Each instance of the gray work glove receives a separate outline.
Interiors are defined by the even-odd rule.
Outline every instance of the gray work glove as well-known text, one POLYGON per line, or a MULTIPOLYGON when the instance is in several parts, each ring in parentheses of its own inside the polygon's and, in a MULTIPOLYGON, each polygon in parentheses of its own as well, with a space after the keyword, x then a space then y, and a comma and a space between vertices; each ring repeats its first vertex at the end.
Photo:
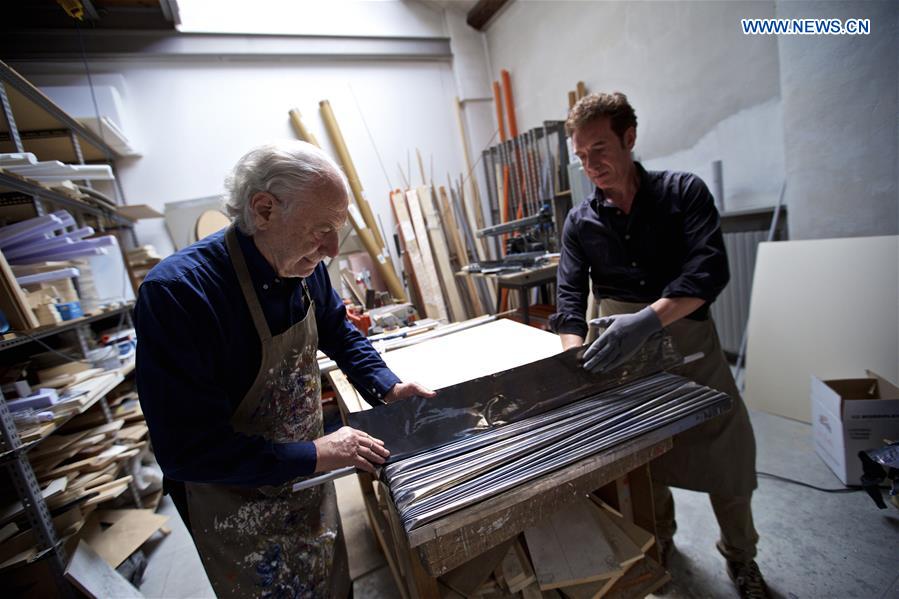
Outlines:
POLYGON ((594 374, 606 371, 620 365, 636 353, 649 337, 662 329, 662 324, 656 313, 651 307, 647 306, 639 312, 632 314, 622 314, 600 318, 590 321, 591 326, 605 327, 606 329, 584 354, 584 368, 594 374))

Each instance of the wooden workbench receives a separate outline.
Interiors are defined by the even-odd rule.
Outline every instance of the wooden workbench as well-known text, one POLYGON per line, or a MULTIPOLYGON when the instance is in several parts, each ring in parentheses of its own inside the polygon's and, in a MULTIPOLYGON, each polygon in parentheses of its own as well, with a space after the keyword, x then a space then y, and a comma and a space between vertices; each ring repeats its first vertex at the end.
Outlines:
POLYGON ((496 299, 495 312, 499 313, 502 309, 502 290, 508 290, 517 291, 518 308, 521 312, 524 324, 530 324, 530 306, 529 291, 534 288, 541 288, 542 297, 541 301, 545 304, 550 302, 550 295, 545 287, 556 284, 558 265, 554 263, 531 268, 526 268, 520 271, 503 273, 477 273, 457 272, 455 276, 460 277, 470 276, 475 279, 481 278, 493 282, 496 288, 496 299))
MULTIPOLYGON (((655 523, 648 463, 671 448, 672 440, 664 434, 650 433, 607 451, 590 457, 422 526, 408 533, 402 527, 386 486, 365 473, 358 475, 370 523, 404 598, 440 598, 441 592, 436 578, 511 539, 526 529, 540 523, 557 510, 594 491, 630 520, 654 534, 655 523)), ((436 390, 452 384, 540 359, 559 352, 562 346, 555 335, 510 321, 497 321, 384 355, 385 361, 404 380, 416 380, 436 390)), ((338 369, 327 374, 335 390, 344 422, 349 413, 370 408, 338 369)), ((612 596, 629 597, 640 596, 667 580, 667 574, 658 568, 650 572, 638 568, 630 575, 632 585, 623 584, 631 591, 612 596)), ((658 555, 654 546, 649 555, 657 560, 658 555)))

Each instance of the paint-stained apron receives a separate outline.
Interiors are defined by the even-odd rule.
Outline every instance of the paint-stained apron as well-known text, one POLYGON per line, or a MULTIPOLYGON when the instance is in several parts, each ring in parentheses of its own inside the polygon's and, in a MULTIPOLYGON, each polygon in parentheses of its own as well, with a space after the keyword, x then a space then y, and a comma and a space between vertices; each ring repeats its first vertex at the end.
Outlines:
MULTIPOLYGON (((348 564, 333 482, 295 493, 291 491, 292 481, 281 486, 253 488, 194 483, 185 484, 194 541, 217 597, 238 597, 345 598, 349 590, 348 564)), ((226 233, 226 245, 261 342, 262 359, 256 379, 232 416, 231 423, 236 431, 280 443, 312 440, 323 435, 323 420, 320 399, 320 374, 316 358, 318 339, 314 306, 304 280, 303 288, 308 308, 305 318, 280 335, 272 336, 257 296, 233 227, 226 233)))
MULTIPOLYGON (((701 384, 728 394, 733 398, 733 407, 729 412, 673 437, 673 449, 651 463, 652 478, 662 484, 692 490, 729 496, 749 496, 757 485, 755 465, 756 445, 748 415, 723 352, 713 320, 709 318, 703 321, 682 319, 666 327, 676 348, 684 357, 702 351, 704 358, 670 371, 701 384)), ((603 299, 600 304, 600 312, 603 316, 624 313, 636 313, 648 304, 603 299)))

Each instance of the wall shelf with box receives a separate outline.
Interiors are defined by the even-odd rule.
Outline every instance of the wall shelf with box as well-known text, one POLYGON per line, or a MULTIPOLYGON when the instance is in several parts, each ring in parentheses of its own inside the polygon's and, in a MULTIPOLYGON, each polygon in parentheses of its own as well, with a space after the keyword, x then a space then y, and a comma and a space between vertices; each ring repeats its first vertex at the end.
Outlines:
POLYGON ((148 501, 137 484, 138 457, 148 444, 147 430, 133 384, 135 338, 131 318, 134 279, 125 251, 137 245, 133 227, 142 207, 125 206, 113 160, 128 154, 127 145, 103 118, 86 123, 74 119, 8 65, 0 61, 0 217, 0 330, 0 451, 0 461, 11 484, 3 484, 0 499, 0 579, 5 590, 72 594, 64 575, 69 556, 78 544, 100 533, 95 510, 126 501, 139 509, 148 501))

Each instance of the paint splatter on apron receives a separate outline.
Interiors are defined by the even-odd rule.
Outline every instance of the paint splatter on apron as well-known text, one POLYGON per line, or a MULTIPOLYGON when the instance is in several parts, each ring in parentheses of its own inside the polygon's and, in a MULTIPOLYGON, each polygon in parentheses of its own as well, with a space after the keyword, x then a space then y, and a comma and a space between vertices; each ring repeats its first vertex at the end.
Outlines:
MULTIPOLYGON (((675 436, 673 449, 652 462, 651 467, 652 478, 665 485, 703 492, 732 496, 748 496, 757 486, 755 465, 756 445, 749 417, 723 353, 713 319, 702 321, 680 320, 667 327, 677 350, 684 356, 703 351, 705 358, 670 371, 696 382, 726 393, 734 399, 734 406, 729 412, 675 436)), ((636 313, 648 304, 602 299, 599 312, 604 316, 625 313, 636 313)))
MULTIPOLYGON (((349 590, 348 564, 333 482, 295 493, 291 491, 292 482, 281 486, 254 488, 188 483, 186 489, 194 540, 217 597, 305 598, 346 597, 349 590)), ((320 375, 316 358, 318 339, 314 306, 304 280, 303 289, 308 307, 305 318, 280 335, 272 337, 257 297, 235 233, 233 228, 226 233, 227 246, 262 345, 262 359, 257 377, 232 417, 231 424, 237 432, 261 436, 278 443, 312 440, 323 435, 323 422, 320 398, 320 375)))

